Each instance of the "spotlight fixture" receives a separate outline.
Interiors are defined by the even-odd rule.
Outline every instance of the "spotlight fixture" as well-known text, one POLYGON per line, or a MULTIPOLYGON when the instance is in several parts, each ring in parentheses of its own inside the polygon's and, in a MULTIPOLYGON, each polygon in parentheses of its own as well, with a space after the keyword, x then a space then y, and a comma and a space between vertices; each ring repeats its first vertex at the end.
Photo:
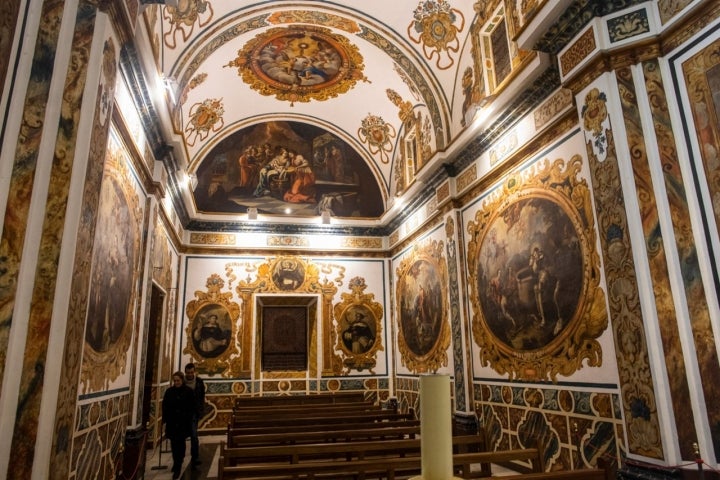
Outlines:
POLYGON ((258 211, 257 208, 253 207, 249 207, 247 210, 248 219, 251 220, 256 220, 257 218, 258 211))
POLYGON ((322 224, 326 225, 331 223, 331 214, 330 210, 326 209, 322 211, 321 216, 322 224))

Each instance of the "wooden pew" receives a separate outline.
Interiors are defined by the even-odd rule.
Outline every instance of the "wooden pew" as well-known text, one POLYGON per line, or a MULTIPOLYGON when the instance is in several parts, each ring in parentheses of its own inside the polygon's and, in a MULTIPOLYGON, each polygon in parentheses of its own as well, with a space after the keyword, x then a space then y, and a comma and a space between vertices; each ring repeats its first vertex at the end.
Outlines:
POLYGON ((286 433, 291 434, 301 432, 332 431, 353 430, 398 427, 419 427, 421 422, 417 419, 401 419, 399 420, 387 420, 380 423, 358 423, 306 425, 283 425, 275 426, 233 427, 229 425, 227 431, 228 438, 243 435, 286 433))
POLYGON ((381 410, 382 406, 369 402, 339 403, 325 405, 321 404, 299 405, 300 406, 292 405, 237 407, 233 407, 233 413, 238 414, 266 414, 279 412, 283 412, 299 414, 303 414, 315 412, 322 412, 324 411, 331 412, 365 410, 381 410))
MULTIPOLYGON (((396 476, 419 474, 421 470, 421 455, 414 456, 365 459, 361 460, 357 459, 342 461, 313 461, 291 464, 249 464, 234 466, 222 466, 219 470, 219 480, 241 479, 248 480, 289 480, 320 479, 335 480, 350 479, 361 480, 367 477, 381 477, 393 480, 396 476)), ((463 478, 480 478, 481 473, 470 471, 470 465, 484 463, 497 463, 515 460, 533 460, 534 471, 542 468, 540 452, 536 449, 527 449, 498 452, 453 453, 453 462, 455 473, 463 478)))
POLYGON ((233 418, 231 424, 232 428, 243 427, 267 427, 297 425, 303 425, 307 426, 316 425, 326 425, 354 423, 377 423, 385 421, 398 420, 412 420, 416 418, 413 410, 406 413, 401 413, 388 410, 382 410, 373 412, 358 412, 341 415, 321 416, 319 412, 317 417, 313 414, 307 416, 287 417, 280 416, 279 418, 269 415, 262 418, 233 418))
POLYGON ((348 425, 358 427, 351 429, 317 430, 305 430, 294 432, 277 432, 269 433, 263 432, 253 433, 233 434, 232 429, 228 431, 227 443, 228 447, 292 444, 315 443, 347 442, 392 439, 416 438, 420 433, 419 421, 404 421, 412 425, 401 425, 377 427, 373 424, 361 425, 357 426, 352 424, 348 425))
POLYGON ((358 392, 347 392, 327 393, 300 395, 284 395, 268 396, 246 397, 240 397, 235 400, 235 405, 239 407, 244 406, 266 406, 289 405, 332 404, 337 403, 360 402, 366 401, 364 392, 360 391, 358 392))
MULTIPOLYGON (((228 448, 221 444, 221 455, 224 467, 242 463, 299 463, 310 460, 334 460, 342 457, 347 460, 377 457, 414 456, 420 456, 421 441, 417 438, 411 439, 387 439, 367 441, 282 445, 250 446, 228 448)), ((452 436, 453 449, 457 453, 479 451, 484 448, 483 438, 476 435, 452 436)))
POLYGON ((356 414, 364 412, 391 412, 396 410, 383 410, 382 406, 369 404, 370 405, 361 404, 350 406, 337 404, 328 406, 316 405, 310 406, 304 410, 301 408, 270 407, 266 409, 238 410, 233 410, 232 416, 233 420, 238 419, 242 419, 265 418, 271 416, 274 418, 295 418, 309 416, 321 416, 325 417, 334 416, 344 416, 356 414))
POLYGON ((497 477, 503 480, 611 480, 612 476, 604 469, 596 468, 598 469, 584 469, 564 471, 559 471, 536 473, 530 473, 497 477))

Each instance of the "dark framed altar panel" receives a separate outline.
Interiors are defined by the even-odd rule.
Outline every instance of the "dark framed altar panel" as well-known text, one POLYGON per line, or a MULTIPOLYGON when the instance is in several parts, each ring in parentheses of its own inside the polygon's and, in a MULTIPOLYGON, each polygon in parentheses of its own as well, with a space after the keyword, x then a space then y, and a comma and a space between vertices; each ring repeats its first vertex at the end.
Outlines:
POLYGON ((314 300, 310 305, 307 298, 301 300, 297 297, 276 297, 271 300, 266 296, 263 301, 259 299, 261 359, 261 370, 266 371, 299 371, 308 370, 309 329, 309 322, 314 321, 311 315, 311 306, 316 304, 314 300))

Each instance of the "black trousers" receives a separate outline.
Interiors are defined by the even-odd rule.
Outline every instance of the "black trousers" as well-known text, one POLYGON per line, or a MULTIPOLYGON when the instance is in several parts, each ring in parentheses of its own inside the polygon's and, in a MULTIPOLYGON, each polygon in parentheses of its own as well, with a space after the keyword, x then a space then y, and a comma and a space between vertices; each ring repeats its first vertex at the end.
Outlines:
POLYGON ((181 436, 171 437, 170 439, 172 456, 173 460, 173 465, 172 469, 174 473, 180 473, 186 452, 186 441, 185 437, 181 436))

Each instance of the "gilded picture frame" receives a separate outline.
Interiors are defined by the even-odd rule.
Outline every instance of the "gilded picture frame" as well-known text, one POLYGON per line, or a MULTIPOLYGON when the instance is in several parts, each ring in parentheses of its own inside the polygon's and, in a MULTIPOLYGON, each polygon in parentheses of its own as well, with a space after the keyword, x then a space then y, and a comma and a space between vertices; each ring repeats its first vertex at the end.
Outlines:
POLYGON ((448 364, 447 351, 450 345, 451 331, 448 317, 449 307, 449 300, 447 291, 448 279, 447 263, 443 255, 444 242, 434 241, 421 245, 416 245, 408 256, 401 261, 396 271, 397 278, 396 305, 398 333, 397 342, 402 364, 414 373, 434 372, 448 364))
POLYGON ((602 351, 597 339, 607 327, 608 321, 604 293, 600 287, 599 261, 590 195, 586 182, 577 177, 581 167, 581 158, 575 155, 569 162, 543 160, 518 175, 511 176, 481 204, 474 221, 468 223, 468 279, 472 311, 472 333, 482 365, 488 365, 499 373, 515 378, 556 381, 558 375, 570 375, 584 365, 599 367, 602 363, 602 351))
POLYGON ((384 350, 382 343, 382 324, 383 308, 379 303, 374 301, 374 295, 363 293, 367 286, 364 279, 360 277, 354 277, 348 282, 352 293, 341 293, 342 301, 336 304, 333 309, 336 322, 335 330, 337 342, 334 349, 341 352, 342 359, 344 369, 343 373, 347 374, 352 370, 362 371, 367 369, 373 375, 376 362, 377 352, 384 350))
POLYGON ((231 301, 232 292, 222 292, 225 282, 218 274, 212 274, 207 280, 206 285, 207 291, 196 291, 194 300, 187 303, 186 308, 187 324, 185 328, 186 344, 183 353, 191 355, 199 372, 212 375, 223 372, 230 367, 231 359, 239 354, 235 340, 236 323, 240 315, 240 306, 235 302, 231 301))
POLYGON ((133 332, 133 320, 138 299, 138 284, 141 243, 142 208, 137 193, 132 187, 135 183, 127 165, 131 161, 124 147, 113 137, 110 141, 103 178, 100 189, 98 213, 92 256, 92 266, 81 374, 81 381, 86 392, 99 391, 108 387, 108 382, 116 380, 125 370, 133 332), (118 228, 119 224, 127 227, 118 228))

